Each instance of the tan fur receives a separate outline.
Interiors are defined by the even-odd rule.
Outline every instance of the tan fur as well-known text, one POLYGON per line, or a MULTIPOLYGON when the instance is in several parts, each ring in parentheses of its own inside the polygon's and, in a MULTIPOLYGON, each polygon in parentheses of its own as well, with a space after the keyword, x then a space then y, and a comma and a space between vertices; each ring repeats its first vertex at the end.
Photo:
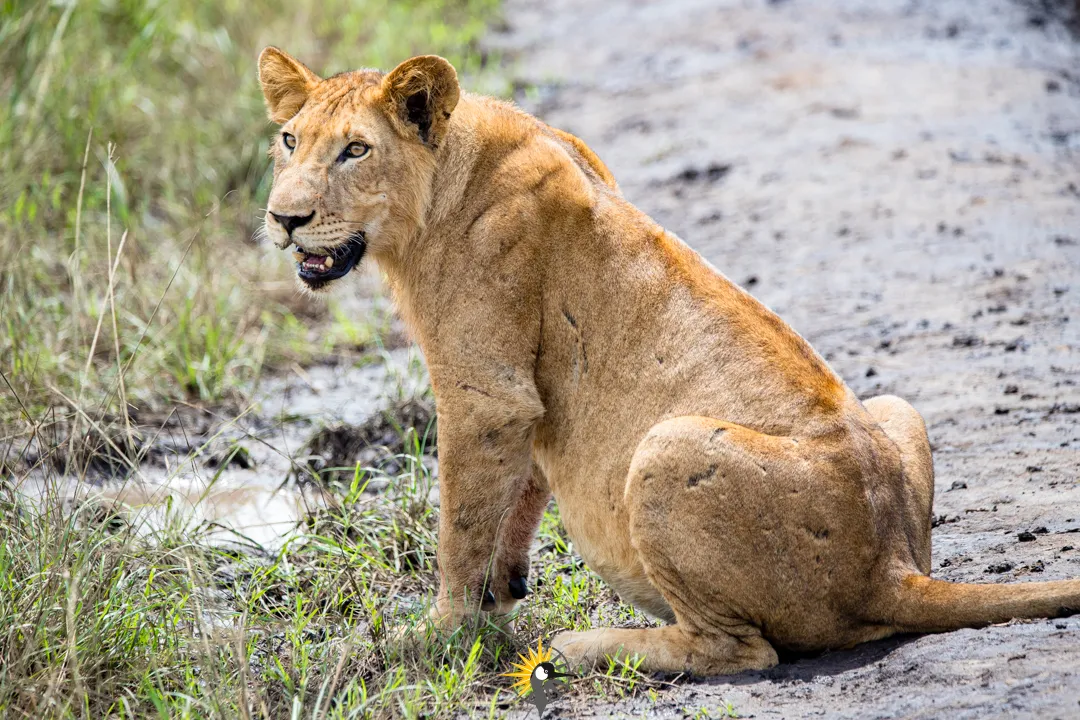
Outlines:
MULTIPOLYGON (((643 654, 648 668, 709 674, 772 666, 776 647, 809 650, 841 647, 903 631, 934 631, 1080 610, 1080 581, 1002 586, 956 585, 928 579, 933 473, 925 427, 917 412, 901 399, 883 396, 861 403, 805 341, 771 312, 625 200, 604 164, 581 141, 497 100, 460 93, 450 64, 432 56, 408 61, 388 75, 362 70, 311 84, 303 65, 269 49, 259 69, 270 113, 299 139, 291 156, 277 144, 271 212, 316 215, 315 222, 296 231, 308 248, 343 243, 350 228, 361 227, 427 360, 438 407, 441 487, 440 588, 433 618, 451 626, 478 609, 507 613, 516 603, 508 588, 527 572, 528 547, 550 491, 555 494, 567 530, 584 559, 627 600, 672 624, 661 628, 562 634, 554 642, 571 660, 593 662, 608 654, 643 654), (372 156, 352 166, 334 165, 336 154, 354 136, 372 145, 372 156)), ((284 230, 268 221, 270 235, 285 245, 284 230)))

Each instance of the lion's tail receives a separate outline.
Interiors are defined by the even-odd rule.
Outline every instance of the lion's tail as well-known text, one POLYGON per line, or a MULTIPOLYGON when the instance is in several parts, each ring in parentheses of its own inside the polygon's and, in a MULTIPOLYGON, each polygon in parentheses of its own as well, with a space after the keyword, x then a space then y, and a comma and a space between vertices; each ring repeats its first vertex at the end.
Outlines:
POLYGON ((1053 618, 1080 613, 1080 579, 1049 582, 1036 582, 1005 584, 981 584, 953 583, 913 574, 904 579, 890 619, 899 630, 910 632, 937 632, 1006 622, 1012 619, 1053 618))

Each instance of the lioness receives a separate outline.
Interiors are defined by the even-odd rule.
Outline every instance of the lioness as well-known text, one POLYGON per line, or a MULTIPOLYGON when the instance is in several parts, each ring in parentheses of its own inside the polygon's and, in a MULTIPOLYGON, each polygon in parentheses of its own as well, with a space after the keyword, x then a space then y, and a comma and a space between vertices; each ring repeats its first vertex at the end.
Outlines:
POLYGON ((551 492, 580 554, 627 601, 670 624, 652 629, 603 629, 559 634, 553 643, 571 662, 591 663, 610 655, 639 654, 648 669, 709 675, 766 668, 778 662, 775 647, 806 651, 843 647, 901 632, 936 631, 1080 611, 1080 580, 1012 585, 954 584, 930 578, 933 469, 924 422, 907 402, 887 395, 861 402, 802 338, 765 307, 624 199, 609 171, 585 144, 506 103, 461 92, 454 67, 439 56, 415 57, 389 73, 360 69, 323 80, 287 53, 268 47, 259 59, 259 75, 271 119, 283 127, 273 142, 274 186, 268 202, 267 233, 281 248, 295 245, 299 281, 313 292, 326 292, 370 254, 388 277, 400 309, 426 356, 438 409, 441 500, 438 564, 441 585, 431 618, 446 627, 477 611, 505 614, 526 594, 529 546, 551 492))

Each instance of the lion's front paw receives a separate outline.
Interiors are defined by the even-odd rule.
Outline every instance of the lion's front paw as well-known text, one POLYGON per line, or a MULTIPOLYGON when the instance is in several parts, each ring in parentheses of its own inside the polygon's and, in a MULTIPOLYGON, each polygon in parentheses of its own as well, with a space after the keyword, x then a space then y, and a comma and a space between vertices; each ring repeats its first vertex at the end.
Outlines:
POLYGON ((454 602, 445 596, 438 599, 428 612, 428 624, 434 629, 441 632, 447 632, 452 631, 461 625, 470 614, 468 606, 461 602, 454 602))
POLYGON ((429 641, 440 636, 447 636, 468 622, 469 618, 480 614, 474 609, 471 614, 461 603, 454 604, 446 600, 439 600, 432 604, 425 614, 410 621, 404 621, 387 628, 387 638, 391 644, 410 649, 421 649, 429 641))
POLYGON ((440 610, 437 603, 429 611, 426 616, 417 621, 400 623, 388 629, 386 637, 392 645, 412 651, 419 651, 433 642, 446 639, 463 626, 470 631, 479 631, 486 634, 492 632, 512 635, 515 630, 512 618, 507 615, 496 615, 474 610, 470 613, 462 611, 440 610))

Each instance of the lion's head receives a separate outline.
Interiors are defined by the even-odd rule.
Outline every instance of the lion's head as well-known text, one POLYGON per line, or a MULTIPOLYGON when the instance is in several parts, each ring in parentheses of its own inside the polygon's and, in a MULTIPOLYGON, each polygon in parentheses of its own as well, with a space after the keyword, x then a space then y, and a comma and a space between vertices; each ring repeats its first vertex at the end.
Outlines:
POLYGON ((271 144, 275 178, 267 206, 266 231, 271 240, 282 249, 295 243, 298 278, 310 290, 320 290, 348 274, 369 252, 377 257, 396 252, 422 226, 435 168, 435 151, 447 132, 450 116, 460 98, 457 76, 452 64, 437 56, 419 56, 406 61, 387 74, 371 70, 357 70, 322 79, 296 59, 270 46, 259 57, 259 78, 271 120, 282 127, 271 144))

